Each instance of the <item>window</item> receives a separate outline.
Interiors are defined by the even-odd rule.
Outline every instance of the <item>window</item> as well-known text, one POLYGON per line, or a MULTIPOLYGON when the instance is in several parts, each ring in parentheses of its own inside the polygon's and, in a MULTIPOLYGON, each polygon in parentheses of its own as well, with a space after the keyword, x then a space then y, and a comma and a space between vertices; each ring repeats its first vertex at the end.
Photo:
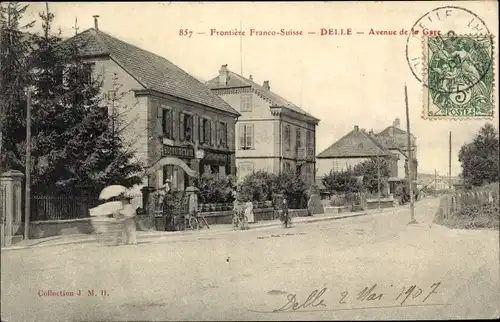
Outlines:
POLYGON ((241 149, 245 150, 254 148, 254 131, 253 124, 240 124, 239 130, 240 148, 241 149))
POLYGON ((179 132, 181 141, 190 142, 192 142, 193 116, 185 113, 180 113, 179 132))
POLYGON ((202 144, 211 144, 211 121, 208 119, 204 118, 200 118, 199 129, 199 143, 202 144))
POLYGON ((284 129, 284 137, 285 147, 287 151, 289 151, 291 146, 291 132, 290 125, 286 125, 284 129))
POLYGON ((82 75, 83 83, 86 84, 91 85, 92 81, 92 74, 94 63, 84 63, 83 66, 82 75))
POLYGON ((302 129, 298 128, 296 130, 296 148, 299 149, 303 146, 302 145, 301 130, 302 129))
POLYGON ((288 172, 291 171, 291 164, 289 162, 285 162, 284 166, 284 170, 288 172))
POLYGON ((314 146, 315 148, 313 137, 313 132, 311 131, 307 131, 306 134, 306 140, 307 156, 310 157, 314 155, 314 146))
POLYGON ((173 113, 172 109, 167 109, 162 107, 161 110, 162 114, 161 116, 162 128, 162 132, 163 136, 169 139, 173 139, 173 113))
POLYGON ((244 112, 248 112, 252 110, 252 94, 250 93, 246 93, 241 95, 240 110, 240 111, 244 112))
POLYGON ((219 123, 218 134, 218 143, 220 147, 227 147, 227 123, 223 122, 221 122, 219 123))

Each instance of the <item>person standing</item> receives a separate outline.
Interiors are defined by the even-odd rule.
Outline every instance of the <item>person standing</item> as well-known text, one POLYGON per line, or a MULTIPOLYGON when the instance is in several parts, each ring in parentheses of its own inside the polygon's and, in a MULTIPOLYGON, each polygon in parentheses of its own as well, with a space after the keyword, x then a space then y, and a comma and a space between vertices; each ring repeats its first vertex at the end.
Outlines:
POLYGON ((136 231, 136 227, 135 220, 136 212, 134 208, 131 203, 131 198, 127 196, 122 195, 121 198, 122 205, 122 209, 119 210, 118 214, 120 219, 123 219, 122 229, 116 243, 118 245, 121 237, 124 233, 126 237, 126 243, 135 245, 137 242, 136 231))

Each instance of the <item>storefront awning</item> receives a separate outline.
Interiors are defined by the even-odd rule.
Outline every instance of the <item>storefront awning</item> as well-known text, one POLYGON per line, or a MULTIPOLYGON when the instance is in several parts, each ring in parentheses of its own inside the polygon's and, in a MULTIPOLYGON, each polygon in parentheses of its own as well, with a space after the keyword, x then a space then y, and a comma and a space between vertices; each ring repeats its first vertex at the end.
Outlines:
POLYGON ((164 157, 161 159, 146 170, 146 175, 149 175, 153 173, 158 170, 162 169, 164 165, 174 165, 178 166, 184 170, 186 174, 187 174, 192 177, 196 177, 198 176, 198 172, 190 168, 185 162, 178 158, 172 157, 164 157))

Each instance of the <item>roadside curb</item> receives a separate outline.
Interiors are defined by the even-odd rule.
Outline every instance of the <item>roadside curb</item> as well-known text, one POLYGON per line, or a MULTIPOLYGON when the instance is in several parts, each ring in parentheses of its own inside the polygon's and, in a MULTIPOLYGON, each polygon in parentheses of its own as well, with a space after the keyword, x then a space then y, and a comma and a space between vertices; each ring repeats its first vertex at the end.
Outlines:
MULTIPOLYGON (((398 211, 398 208, 392 208, 391 210, 378 212, 374 211, 368 211, 360 213, 341 215, 336 216, 314 217, 304 220, 292 222, 294 225, 336 220, 340 219, 351 218, 375 214, 380 214, 398 211)), ((42 248, 67 245, 73 244, 78 245, 83 244, 96 243, 95 237, 89 237, 89 238, 78 240, 74 240, 62 241, 57 243, 45 244, 41 243, 27 246, 15 246, 3 248, 0 251, 6 251, 30 249, 42 248)), ((158 234, 146 235, 139 235, 138 233, 137 239, 141 241, 160 238, 182 237, 195 236, 199 236, 198 233, 185 232, 169 233, 159 232, 158 234)), ((276 223, 272 223, 251 227, 250 231, 253 229, 261 229, 280 226, 283 225, 278 222, 276 223)), ((232 229, 223 229, 219 230, 213 230, 212 233, 225 232, 232 232, 232 229)), ((208 229, 207 232, 211 232, 208 229)))

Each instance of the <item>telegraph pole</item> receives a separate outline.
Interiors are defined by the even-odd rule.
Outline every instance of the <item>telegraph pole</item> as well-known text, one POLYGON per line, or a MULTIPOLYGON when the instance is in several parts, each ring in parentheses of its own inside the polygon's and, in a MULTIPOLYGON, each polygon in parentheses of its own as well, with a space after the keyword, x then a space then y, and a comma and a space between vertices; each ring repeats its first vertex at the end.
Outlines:
POLYGON ((413 165, 412 152, 410 128, 409 108, 408 99, 407 88, 406 83, 404 88, 405 100, 406 115, 407 127, 407 134, 408 156, 408 179, 410 199, 410 210, 411 218, 409 224, 415 224, 418 222, 415 220, 414 209, 413 182, 413 165))
POLYGON ((437 196, 437 171, 435 168, 434 184, 434 195, 437 196))
POLYGON ((243 52, 243 40, 242 31, 242 27, 241 18, 240 20, 240 75, 243 76, 243 56, 242 58, 243 52))
POLYGON ((448 174, 449 184, 449 188, 451 192, 452 188, 451 173, 451 145, 452 133, 450 130, 449 135, 449 165, 448 163, 449 170, 448 174))
POLYGON ((380 212, 381 194, 381 190, 380 173, 380 160, 378 150, 377 151, 377 180, 378 198, 378 209, 380 212))
POLYGON ((31 208, 30 210, 31 202, 31 88, 28 87, 27 92, 27 101, 26 124, 26 164, 25 173, 26 177, 25 184, 25 220, 24 239, 27 240, 29 239, 29 232, 30 218, 31 208))

